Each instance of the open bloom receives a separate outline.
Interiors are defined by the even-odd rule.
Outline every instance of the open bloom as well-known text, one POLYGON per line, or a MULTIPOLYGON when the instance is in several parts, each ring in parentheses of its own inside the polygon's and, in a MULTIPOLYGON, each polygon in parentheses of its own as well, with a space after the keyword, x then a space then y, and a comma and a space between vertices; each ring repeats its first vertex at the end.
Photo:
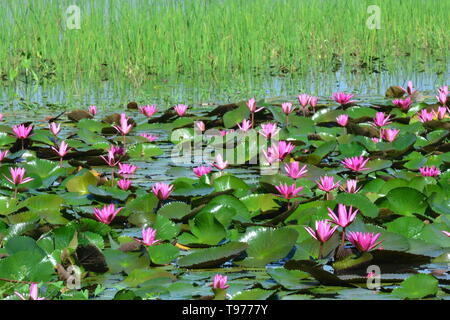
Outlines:
POLYGON ((438 168, 434 166, 428 167, 429 166, 426 166, 419 168, 419 170, 422 176, 425 177, 437 177, 441 173, 439 169, 438 168))
POLYGON ((261 125, 262 129, 261 134, 268 139, 269 139, 277 134, 279 130, 279 128, 277 128, 277 124, 275 123, 267 123, 261 125))
POLYGON ((358 157, 345 158, 344 161, 341 161, 342 164, 347 168, 357 172, 360 171, 366 170, 370 169, 365 167, 369 159, 367 157, 367 159, 362 156, 362 155, 358 157))
POLYGON ((144 239, 140 240, 136 239, 136 241, 148 246, 151 246, 159 242, 161 240, 155 240, 156 236, 156 230, 152 228, 143 228, 142 231, 142 238, 144 239))
POLYGON ((246 102, 246 104, 248 108, 251 113, 255 113, 260 111, 264 109, 263 107, 262 107, 258 109, 257 110, 256 101, 253 97, 246 102))
POLYGON ((300 105, 304 108, 309 104, 310 100, 311 97, 307 94, 300 94, 302 95, 298 95, 297 98, 299 102, 300 105))
POLYGON ((205 123, 202 121, 197 121, 196 120, 195 125, 198 129, 201 133, 202 132, 206 130, 205 123))
MULTIPOLYGON (((45 300, 45 298, 41 297, 38 296, 38 287, 37 283, 33 283, 30 285, 29 292, 29 299, 34 300, 45 300)), ((14 293, 21 299, 24 300, 28 300, 21 294, 17 292, 14 293)))
POLYGON ((294 111, 295 107, 293 107, 293 104, 289 102, 284 102, 286 103, 282 103, 281 106, 283 113, 286 113, 284 114, 288 115, 294 111))
POLYGON ((351 205, 348 210, 347 210, 346 206, 342 204, 338 204, 338 215, 335 214, 331 209, 332 208, 328 208, 329 215, 332 220, 330 221, 333 223, 342 227, 343 228, 345 228, 353 222, 359 209, 353 210, 351 205))
POLYGON ((56 136, 60 131, 61 129, 61 125, 56 123, 57 122, 52 122, 50 123, 49 124, 49 128, 52 133, 52 134, 56 136))
POLYGON ((279 160, 278 147, 272 146, 270 147, 268 147, 267 151, 263 150, 262 151, 268 163, 271 165, 277 161, 279 160))
POLYGON ((59 157, 63 158, 68 152, 70 149, 65 141, 61 141, 61 142, 58 149, 54 147, 52 147, 52 150, 59 155, 59 157))
POLYGON ((319 189, 326 192, 329 192, 333 190, 338 187, 339 187, 340 183, 340 181, 334 182, 334 177, 332 176, 323 176, 318 179, 321 181, 316 181, 316 183, 319 189))
POLYGON ((280 185, 275 187, 278 191, 285 199, 289 200, 300 196, 299 194, 303 189, 303 187, 296 187, 295 183, 289 186, 286 184, 283 185, 281 182, 280 185))
POLYGON ((119 163, 119 171, 118 173, 122 175, 130 175, 134 174, 138 167, 134 165, 128 164, 119 163))
POLYGON ((372 119, 374 120, 373 123, 374 125, 381 128, 381 127, 386 126, 386 125, 391 123, 390 119, 391 115, 386 116, 383 112, 377 112, 375 118, 372 119))
POLYGON ((0 162, 3 161, 3 160, 7 155, 9 152, 9 150, 4 150, 6 151, 0 151, 0 162))
POLYGON ((433 113, 432 112, 428 112, 426 109, 422 109, 417 115, 419 119, 419 121, 423 123, 424 122, 432 121, 434 117, 433 113))
POLYGON ((438 119, 439 120, 443 120, 445 117, 447 110, 448 109, 444 106, 440 106, 437 111, 435 111, 433 110, 434 117, 438 119))
POLYGON ((354 100, 351 100, 353 96, 353 94, 347 94, 343 92, 332 93, 332 98, 338 103, 342 105, 346 105, 355 102, 354 100))
POLYGON ((348 232, 347 237, 347 238, 359 251, 363 252, 367 252, 372 250, 376 248, 383 241, 376 242, 380 235, 380 233, 375 234, 375 233, 352 232, 351 232, 348 232))
POLYGON ((89 105, 89 113, 93 116, 95 116, 97 113, 97 107, 95 105, 91 105, 90 107, 89 105))
POLYGON ((357 180, 353 179, 349 179, 348 181, 347 179, 345 186, 341 186, 340 189, 348 193, 356 193, 362 188, 357 188, 357 180))
POLYGON ((444 106, 446 105, 448 94, 449 93, 448 86, 444 86, 438 89, 438 96, 436 96, 436 97, 440 104, 442 104, 444 106))
POLYGON ((381 134, 382 138, 387 141, 389 142, 393 142, 396 138, 398 134, 401 131, 398 129, 382 129, 381 134))
POLYGON ((24 177, 25 173, 25 169, 23 168, 9 168, 9 170, 11 174, 12 179, 7 178, 9 177, 4 176, 9 182, 16 186, 21 185, 19 184, 24 184, 33 180, 34 179, 29 177, 25 178, 24 177))
POLYGON ((149 118, 150 117, 156 113, 157 111, 156 105, 147 105, 145 106, 139 107, 139 111, 144 115, 149 118))
POLYGON ((195 175, 199 178, 202 176, 210 173, 212 169, 210 166, 200 166, 192 169, 195 175))
POLYGON ((213 288, 216 289, 224 289, 222 290, 229 288, 229 285, 227 285, 227 276, 223 276, 219 274, 216 274, 214 278, 213 284, 213 288))
POLYGON ((402 87, 400 87, 402 90, 410 96, 416 92, 416 91, 413 90, 413 85, 412 81, 408 81, 407 86, 407 88, 406 89, 402 87))
POLYGON ((246 132, 252 128, 252 122, 250 120, 244 119, 243 118, 242 125, 238 124, 237 125, 241 131, 246 132))
POLYGON ((290 177, 293 179, 297 179, 305 175, 308 171, 306 168, 307 168, 307 165, 304 165, 300 170, 299 166, 299 162, 295 161, 288 164, 285 164, 284 168, 289 177, 290 177))
POLYGON ((105 205, 102 209, 96 208, 92 209, 94 210, 94 214, 98 221, 109 225, 116 216, 123 208, 118 208, 117 211, 114 204, 108 204, 110 205, 105 205))
POLYGON ((157 183, 152 187, 152 191, 159 200, 165 200, 169 197, 173 190, 174 186, 163 183, 157 183))
POLYGON ((125 191, 127 191, 130 187, 132 185, 132 181, 127 179, 122 179, 118 180, 117 184, 119 188, 125 191))
POLYGON ((176 112, 180 117, 185 115, 187 111, 188 107, 188 106, 183 104, 179 104, 174 107, 174 108, 176 112))
POLYGON ((324 243, 329 240, 338 227, 339 226, 336 226, 332 227, 328 220, 318 220, 320 221, 316 221, 315 226, 316 230, 315 230, 310 227, 305 227, 305 230, 315 239, 322 243, 324 243))
POLYGON ((28 127, 22 124, 18 125, 16 125, 12 127, 13 132, 18 139, 25 139, 29 137, 31 130, 32 132, 33 127, 34 126, 30 125, 28 127))
POLYGON ((315 96, 311 96, 309 102, 309 103, 313 109, 314 113, 315 112, 315 108, 317 104, 318 99, 319 98, 315 96))
POLYGON ((125 113, 121 113, 120 118, 120 126, 116 126, 114 125, 113 127, 124 136, 130 132, 133 126, 133 125, 128 123, 128 118, 127 118, 125 113))
POLYGON ((107 158, 103 157, 105 156, 99 156, 111 167, 115 167, 120 161, 121 160, 117 160, 116 162, 115 155, 116 154, 114 150, 110 150, 109 149, 107 158))
POLYGON ((336 121, 340 126, 345 127, 348 123, 348 117, 349 119, 348 115, 344 114, 343 114, 336 117, 336 121))
POLYGON ((145 133, 140 133, 139 136, 141 136, 145 138, 150 142, 152 142, 156 140, 157 138, 157 136, 151 134, 145 133))
POLYGON ((228 161, 224 161, 222 155, 218 153, 215 159, 215 163, 213 164, 212 165, 218 169, 221 170, 223 170, 228 167, 228 161))
POLYGON ((295 147, 292 143, 284 141, 280 141, 278 144, 278 146, 274 146, 278 149, 278 154, 279 160, 283 161, 285 157, 292 152, 295 147))
POLYGON ((408 111, 412 103, 412 102, 409 96, 405 99, 396 99, 391 102, 398 107, 403 111, 408 111))

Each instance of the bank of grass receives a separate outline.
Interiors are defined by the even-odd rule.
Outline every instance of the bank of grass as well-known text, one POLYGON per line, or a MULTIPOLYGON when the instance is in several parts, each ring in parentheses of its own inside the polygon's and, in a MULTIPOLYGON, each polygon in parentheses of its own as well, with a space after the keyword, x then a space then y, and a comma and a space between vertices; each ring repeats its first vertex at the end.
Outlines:
POLYGON ((1 0, 0 5, 0 73, 5 81, 25 76, 37 79, 46 78, 64 80, 80 78, 87 79, 106 79, 114 77, 126 77, 137 84, 149 77, 181 74, 199 77, 249 72, 300 73, 308 70, 327 71, 338 68, 342 62, 350 68, 391 68, 400 62, 413 64, 427 59, 446 58, 450 44, 449 0, 199 0, 139 0, 133 1, 107 0, 1 0), (77 4, 81 10, 81 30, 67 30, 64 15, 67 6, 77 4), (365 24, 370 15, 367 11, 368 5, 378 5, 381 10, 381 30, 371 30, 365 24))

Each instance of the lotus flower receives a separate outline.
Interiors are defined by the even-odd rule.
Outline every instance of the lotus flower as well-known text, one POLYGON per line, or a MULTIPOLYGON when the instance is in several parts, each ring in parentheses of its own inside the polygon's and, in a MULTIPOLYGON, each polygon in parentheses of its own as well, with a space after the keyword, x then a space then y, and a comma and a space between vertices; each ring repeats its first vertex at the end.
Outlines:
POLYGON ((402 90, 410 96, 416 92, 416 91, 413 90, 413 85, 412 81, 408 81, 407 86, 407 88, 406 89, 402 87, 400 87, 402 90))
POLYGON ((407 112, 409 109, 412 103, 412 102, 409 96, 405 99, 396 99, 391 102, 402 110, 402 111, 407 112))
POLYGON ((152 191, 159 200, 166 200, 170 195, 173 190, 174 186, 163 183, 157 183, 152 187, 152 191))
POLYGON ((199 131, 202 132, 206 130, 205 123, 202 121, 196 121, 195 124, 199 131))
POLYGON ((9 150, 4 150, 6 151, 0 151, 0 162, 3 161, 3 160, 7 155, 9 152, 9 150))
POLYGON ((206 175, 210 173, 212 169, 210 166, 206 167, 207 166, 200 166, 193 169, 194 174, 199 178, 204 175, 206 175))
POLYGON ((261 134, 268 139, 269 139, 277 134, 279 130, 279 128, 277 128, 277 124, 275 123, 269 123, 265 124, 261 124, 262 130, 261 134))
POLYGON ((118 147, 120 146, 111 145, 109 151, 115 156, 121 156, 125 155, 125 151, 124 148, 118 147))
POLYGON ((280 141, 278 144, 277 149, 278 147, 278 154, 279 158, 281 161, 284 160, 285 157, 292 152, 295 147, 294 145, 285 141, 280 141))
MULTIPOLYGON (((45 300, 45 298, 41 297, 38 296, 38 287, 37 283, 33 283, 30 285, 29 292, 29 299, 32 300, 45 300)), ((14 293, 21 299, 24 300, 28 300, 21 294, 17 292, 14 293)))
POLYGON ((60 158, 63 158, 68 152, 69 149, 70 151, 70 148, 68 148, 68 144, 64 141, 61 141, 61 142, 58 149, 54 147, 52 147, 52 150, 60 156, 60 158))
POLYGON ((298 99, 300 105, 304 108, 307 108, 305 107, 309 104, 311 97, 307 94, 300 94, 302 95, 298 95, 297 99, 298 99))
POLYGON ((97 113, 97 107, 95 105, 91 105, 90 107, 89 105, 89 113, 93 116, 95 116, 97 113))
POLYGON ((157 111, 156 105, 148 105, 140 107, 139 106, 139 111, 145 116, 148 118, 154 115, 157 111))
POLYGON ((118 173, 122 175, 130 175, 134 174, 138 167, 134 165, 128 164, 119 163, 119 171, 118 173))
POLYGON ((353 97, 353 94, 347 94, 343 92, 336 92, 338 93, 333 93, 332 97, 335 101, 343 106, 352 103, 356 101, 350 99, 353 97))
POLYGON ((373 118, 374 122, 373 123, 374 125, 381 128, 381 127, 386 126, 386 125, 391 123, 390 118, 391 115, 386 116, 383 112, 377 112, 375 118, 373 118))
POLYGON ((22 124, 19 125, 16 125, 12 127, 12 130, 15 135, 18 139, 23 139, 21 140, 28 138, 34 126, 30 125, 28 127, 22 124))
POLYGON ((264 150, 262 150, 263 153, 268 163, 271 165, 276 162, 279 161, 278 147, 272 146, 273 147, 268 147, 267 152, 264 150))
POLYGON ((434 166, 428 167, 429 166, 426 166, 419 168, 419 170, 422 176, 425 177, 437 177, 441 173, 439 169, 438 168, 434 166))
POLYGON ((119 165, 119 160, 116 161, 115 158, 115 154, 114 150, 109 150, 108 152, 108 156, 106 159, 104 156, 100 156, 106 163, 107 164, 111 167, 113 167, 117 166, 118 163, 119 165))
POLYGON ((319 178, 320 181, 316 181, 316 183, 319 189, 326 192, 329 192, 333 190, 338 187, 339 187, 340 181, 334 182, 334 177, 332 176, 324 176, 319 178))
POLYGON ((319 220, 321 221, 316 221, 315 226, 316 231, 310 227, 305 227, 305 230, 315 239, 322 243, 324 243, 329 240, 335 231, 338 227, 339 226, 336 226, 332 227, 329 221, 330 220, 319 220))
POLYGON ((349 232, 348 231, 347 238, 358 250, 362 252, 366 252, 370 251, 374 249, 379 245, 380 245, 382 241, 376 242, 380 235, 380 233, 375 234, 375 233, 350 232, 349 232))
POLYGON ((234 130, 232 129, 228 130, 219 130, 220 135, 223 137, 227 135, 227 134, 234 133, 234 130))
POLYGON ((105 224, 109 225, 116 216, 123 208, 118 208, 117 211, 114 204, 108 204, 110 205, 105 205, 102 209, 94 208, 94 214, 98 221, 99 221, 105 224))
POLYGON ((291 179, 296 179, 300 178, 305 175, 308 171, 306 168, 307 168, 307 165, 304 165, 300 170, 299 167, 299 162, 295 161, 288 164, 285 164, 284 168, 289 177, 293 178, 291 179))
POLYGON ((286 184, 283 185, 281 182, 280 185, 275 187, 280 194, 286 199, 289 200, 300 196, 299 194, 303 189, 303 187, 296 187, 295 183, 289 186, 286 184))
POLYGON ((188 106, 183 104, 179 104, 174 107, 175 110, 178 115, 178 116, 182 117, 182 116, 186 115, 186 114, 188 107, 188 106))
POLYGON ((61 129, 61 125, 54 122, 50 122, 52 123, 49 123, 49 128, 53 135, 56 136, 57 136, 61 129))
POLYGON ((223 170, 228 167, 228 161, 224 161, 222 155, 218 153, 215 159, 215 163, 213 164, 212 165, 218 169, 221 170, 223 170))
POLYGON ((142 231, 142 236, 143 240, 135 239, 137 241, 147 246, 151 246, 161 241, 162 240, 155 240, 156 236, 156 230, 151 228, 143 228, 142 231))
POLYGON ((238 124, 237 125, 241 131, 246 132, 252 128, 252 122, 250 120, 244 119, 243 118, 242 125, 238 124))
POLYGON ((118 180, 117 184, 119 188, 125 191, 127 191, 130 187, 132 185, 132 181, 127 179, 122 179, 118 180))
POLYGON ((389 142, 393 142, 396 138, 398 134, 401 131, 398 129, 382 129, 381 134, 382 138, 387 141, 389 142))
POLYGON ((140 133, 139 136, 141 136, 145 138, 150 142, 151 142, 155 141, 158 137, 154 135, 145 133, 140 133))
POLYGON ((340 187, 340 189, 348 193, 357 193, 360 189, 361 188, 357 188, 357 180, 353 179, 350 179, 346 181, 346 183, 345 187, 343 186, 340 187))
POLYGON ((338 215, 335 214, 331 209, 332 208, 328 208, 329 215, 331 219, 331 223, 333 223, 343 228, 345 228, 353 222, 356 217, 357 212, 358 214, 358 209, 354 210, 353 212, 352 207, 351 205, 348 210, 347 210, 346 206, 342 204, 338 204, 338 215))
POLYGON ((343 127, 347 126, 348 122, 348 120, 349 116, 345 114, 343 114, 336 117, 336 121, 339 125, 343 127))
POLYGON ((440 106, 437 111, 435 111, 433 110, 434 117, 438 119, 439 120, 443 120, 445 117, 447 110, 448 109, 444 106, 440 106))
POLYGON ((260 111, 264 109, 263 107, 257 109, 256 104, 256 100, 253 98, 252 98, 248 100, 246 104, 248 108, 251 113, 255 113, 260 111))
POLYGON ((450 232, 444 231, 441 232, 443 233, 448 237, 450 237, 450 232))
POLYGON ((444 86, 438 89, 438 96, 436 96, 436 97, 440 104, 442 104, 444 106, 446 105, 447 99, 449 93, 448 86, 444 86))
POLYGON ((446 96, 450 93, 449 92, 448 86, 442 86, 442 87, 438 89, 439 94, 440 93, 444 93, 446 96))
POLYGON ((125 139, 125 135, 127 135, 131 130, 133 126, 133 125, 128 123, 128 118, 127 118, 125 113, 121 113, 120 118, 120 126, 113 126, 116 130, 124 136, 124 140, 125 139))
POLYGON ((11 172, 12 179, 7 178, 9 177, 4 176, 10 183, 16 186, 23 184, 24 184, 33 180, 34 179, 29 177, 25 178, 24 177, 25 173, 25 169, 23 168, 9 168, 10 174, 11 172))
POLYGON ((224 290, 230 287, 227 284, 227 276, 223 276, 219 274, 216 274, 214 278, 213 284, 213 288, 216 289, 220 289, 224 290))
POLYGON ((310 104, 313 109, 314 114, 315 112, 315 108, 317 104, 318 98, 319 97, 311 96, 310 99, 309 104, 310 102, 310 104))
POLYGON ((289 102, 284 102, 286 103, 282 103, 281 106, 283 113, 285 113, 287 115, 291 114, 294 111, 295 107, 293 107, 293 104, 289 102))
POLYGON ((357 172, 370 169, 365 167, 369 159, 367 158, 366 160, 362 155, 358 157, 345 158, 341 163, 347 168, 357 172))
POLYGON ((417 115, 419 119, 419 121, 423 123, 425 122, 432 121, 434 116, 432 112, 428 112, 426 109, 422 109, 417 115))

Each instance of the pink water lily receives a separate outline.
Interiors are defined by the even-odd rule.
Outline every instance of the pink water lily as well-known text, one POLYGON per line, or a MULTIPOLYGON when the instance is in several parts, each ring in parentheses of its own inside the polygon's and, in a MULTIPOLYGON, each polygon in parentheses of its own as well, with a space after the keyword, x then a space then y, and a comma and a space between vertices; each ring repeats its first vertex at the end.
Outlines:
POLYGON ((354 95, 352 94, 347 94, 343 92, 337 92, 332 94, 332 97, 335 101, 343 106, 352 103, 356 101, 352 100, 350 99, 352 99, 354 95))
POLYGON ((196 120, 195 125, 200 132, 202 132, 206 130, 206 127, 204 122, 202 121, 197 121, 196 120))
POLYGON ((217 154, 215 159, 215 163, 213 164, 212 165, 218 169, 221 170, 223 170, 229 166, 228 161, 224 161, 222 156, 221 154, 217 154))
POLYGON ((293 107, 293 104, 289 102, 284 102, 286 103, 282 103, 281 106, 283 113, 285 113, 287 115, 291 114, 294 111, 295 107, 294 105, 293 107))
POLYGON ((376 137, 372 137, 371 140, 375 143, 379 143, 380 141, 380 139, 376 137))
POLYGON ((157 183, 152 187, 152 191, 156 197, 160 200, 164 200, 168 199, 173 190, 174 186, 173 185, 169 185, 165 183, 159 182, 161 183, 157 183))
POLYGON ((129 189, 132 184, 132 181, 128 179, 121 179, 119 180, 118 180, 117 184, 120 189, 126 191, 129 189))
POLYGON ((64 157, 68 152, 70 149, 65 141, 61 141, 61 142, 58 149, 54 147, 52 147, 52 150, 59 155, 60 159, 60 166, 62 169, 62 162, 64 157))
POLYGON ((305 229, 313 238, 322 243, 324 243, 329 240, 334 233, 338 227, 339 226, 336 226, 332 227, 329 220, 319 220, 315 222, 315 230, 310 227, 305 227, 305 229))
POLYGON ((156 230, 152 228, 148 227, 150 228, 143 228, 142 231, 142 240, 136 239, 135 240, 147 246, 151 246, 161 241, 162 240, 155 240, 156 238, 156 230))
POLYGON ((222 137, 226 136, 228 134, 234 133, 234 129, 229 129, 231 130, 219 130, 219 133, 221 136, 222 137))
POLYGON ((105 206, 101 209, 97 208, 92 209, 94 210, 94 214, 98 221, 108 225, 111 223, 116 216, 123 208, 118 208, 116 209, 114 204, 110 204, 108 205, 103 205, 105 206))
POLYGON ((407 112, 412 104, 410 97, 405 98, 407 99, 396 99, 391 102, 402 110, 402 111, 407 112))
MULTIPOLYGON (((45 298, 41 297, 38 296, 38 287, 37 283, 32 283, 30 284, 29 293, 29 299, 32 300, 45 300, 45 298)), ((14 293, 21 299, 24 300, 28 300, 21 294, 17 292, 14 293)))
POLYGON ((301 94, 297 96, 297 98, 299 102, 299 103, 303 108, 307 108, 306 107, 309 103, 311 98, 310 95, 306 94, 301 94))
POLYGON ((280 161, 284 160, 284 158, 292 152, 295 147, 292 143, 284 141, 280 141, 278 144, 278 146, 276 146, 278 150, 278 155, 280 161))
POLYGON ((123 135, 124 143, 125 146, 125 136, 130 132, 133 127, 133 125, 127 121, 130 119, 127 117, 125 113, 121 113, 120 116, 120 124, 119 126, 113 125, 113 126, 117 131, 123 135))
POLYGON ((288 176, 292 178, 292 179, 296 179, 300 178, 305 175, 308 171, 306 168, 307 168, 307 165, 304 165, 300 170, 299 166, 299 162, 295 161, 290 163, 284 165, 284 167, 286 172, 288 176))
POLYGON ((432 112, 428 112, 426 109, 422 109, 417 115, 419 119, 419 121, 423 123, 425 122, 432 121, 434 117, 433 113, 432 112))
POLYGON ((111 167, 114 167, 118 165, 120 161, 115 159, 116 152, 115 154, 114 150, 109 150, 108 153, 107 158, 103 157, 105 156, 100 156, 105 162, 107 164, 111 167))
POLYGON ((365 167, 367 163, 369 160, 368 158, 364 158, 362 155, 358 157, 355 157, 345 158, 343 162, 342 160, 341 163, 347 168, 357 172, 366 170, 370 169, 365 167))
POLYGON ((345 186, 340 186, 340 189, 345 192, 350 193, 356 193, 362 188, 357 188, 357 180, 353 179, 349 179, 348 181, 347 179, 345 186))
POLYGON ((373 123, 374 125, 381 128, 382 127, 387 125, 391 123, 390 119, 391 115, 386 116, 383 112, 377 112, 375 118, 372 119, 374 120, 373 123))
POLYGON ((382 241, 376 242, 378 239, 380 235, 380 233, 375 234, 375 233, 352 232, 348 232, 347 237, 347 238, 359 251, 363 252, 367 252, 372 250, 382 243, 382 241))
POLYGON ((230 287, 227 284, 227 276, 223 276, 219 274, 216 274, 214 278, 213 284, 213 288, 216 289, 220 289, 224 290, 230 287))
POLYGON ((310 104, 312 108, 314 113, 315 113, 316 109, 315 108, 317 104, 318 100, 318 97, 314 96, 311 96, 310 99, 309 104, 310 104))
POLYGON ((176 111, 177 115, 181 117, 186 115, 187 110, 188 108, 188 106, 184 104, 176 104, 178 105, 174 106, 174 110, 176 111))
POLYGON ((25 178, 24 177, 26 171, 25 168, 11 168, 13 167, 9 168, 9 169, 12 179, 7 178, 9 177, 4 176, 10 183, 16 186, 23 184, 24 184, 33 180, 34 179, 29 177, 25 178))
POLYGON ((319 189, 326 192, 329 192, 339 187, 340 183, 340 181, 334 182, 334 177, 332 176, 321 176, 319 179, 319 181, 316 181, 316 183, 319 189))
POLYGON ((287 184, 283 184, 281 183, 277 186, 275 186, 275 187, 280 194, 282 196, 286 199, 288 200, 301 196, 299 193, 305 188, 303 187, 298 187, 294 184, 293 184, 289 186, 287 184))
POLYGON ((134 174, 138 168, 137 166, 129 164, 119 163, 119 169, 118 173, 126 176, 134 174))
POLYGON ((60 124, 55 122, 51 122, 50 124, 49 122, 49 129, 54 136, 57 136, 58 134, 61 130, 61 126, 60 124))
POLYGON ((400 131, 399 129, 382 129, 381 131, 381 135, 383 139, 389 142, 393 142, 396 138, 397 136, 400 131))
POLYGON ((210 173, 212 169, 212 167, 208 166, 200 166, 193 169, 194 174, 199 178, 204 175, 206 175, 210 173))
POLYGON ((279 132, 279 128, 278 128, 276 123, 268 123, 260 125, 262 129, 261 133, 265 138, 270 139, 274 136, 279 132))
POLYGON ((18 139, 22 140, 22 147, 22 151, 24 148, 24 142, 23 140, 26 139, 30 136, 30 134, 33 129, 33 125, 26 126, 23 124, 19 124, 21 125, 16 125, 12 127, 12 130, 17 139, 18 139))
POLYGON ((332 209, 328 207, 328 209, 329 215, 331 219, 331 223, 333 223, 343 228, 345 228, 353 222, 358 212, 358 209, 354 210, 353 209, 351 205, 347 210, 346 206, 342 204, 338 204, 338 215, 335 214, 332 209))
POLYGON ((9 152, 9 150, 4 150, 6 151, 0 151, 0 162, 4 160, 4 159, 7 155, 9 152))
POLYGON ((348 122, 349 116, 345 114, 343 114, 336 117, 336 121, 339 125, 343 127, 347 126, 348 122))
POLYGON ((88 108, 90 114, 93 116, 95 116, 97 113, 97 107, 94 105, 89 106, 89 110, 88 108))
POLYGON ((448 86, 444 86, 438 89, 438 94, 436 97, 439 103, 443 106, 445 106, 447 101, 448 95, 449 93, 448 86))
POLYGON ((272 146, 270 148, 269 146, 266 152, 266 150, 262 150, 262 154, 263 153, 265 158, 269 164, 270 165, 280 160, 279 159, 278 147, 272 146))
POLYGON ((413 85, 412 81, 408 81, 407 86, 407 88, 406 89, 402 87, 400 87, 402 90, 410 96, 416 92, 416 91, 413 90, 413 85))
POLYGON ((154 135, 146 133, 140 133, 139 136, 141 136, 145 138, 150 142, 151 142, 155 141, 158 137, 154 135))
POLYGON ((450 237, 450 232, 444 231, 441 232, 443 233, 448 237, 450 237))
POLYGON ((441 173, 439 169, 438 168, 434 166, 428 167, 429 166, 426 166, 419 168, 419 170, 422 176, 425 177, 437 177, 441 173))
POLYGON ((237 125, 241 131, 246 132, 248 132, 252 127, 252 122, 250 120, 244 119, 243 118, 242 124, 237 124, 237 125))
POLYGON ((445 118, 447 110, 447 107, 443 106, 439 106, 437 111, 433 110, 434 118, 438 119, 439 120, 443 120, 445 118))
POLYGON ((250 98, 246 103, 246 104, 248 108, 251 113, 256 113, 264 109, 263 107, 257 109, 256 102, 255 98, 250 98))
POLYGON ((157 111, 156 105, 152 104, 154 105, 148 105, 139 107, 139 109, 140 113, 141 113, 148 118, 154 115, 157 111))

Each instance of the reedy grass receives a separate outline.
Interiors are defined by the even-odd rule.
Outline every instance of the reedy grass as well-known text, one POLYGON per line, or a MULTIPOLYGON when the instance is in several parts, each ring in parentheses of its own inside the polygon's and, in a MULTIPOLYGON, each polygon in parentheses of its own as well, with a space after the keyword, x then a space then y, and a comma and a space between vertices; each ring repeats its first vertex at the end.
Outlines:
POLYGON ((63 80, 127 78, 138 86, 152 76, 188 75, 193 78, 206 77, 226 77, 231 74, 250 73, 297 73, 329 71, 342 61, 350 69, 360 68, 363 63, 369 67, 378 62, 372 58, 382 58, 385 69, 395 68, 399 62, 415 65, 420 61, 436 58, 447 59, 449 50, 449 21, 450 1, 446 0, 203 0, 145 0, 128 1, 110 0, 1 0, 0 5, 0 74, 6 80, 30 71, 30 77, 40 80, 47 78, 63 80), (81 30, 67 30, 65 24, 65 10, 73 3, 81 8, 81 30), (369 5, 378 5, 381 9, 381 30, 370 30, 365 24, 370 14, 366 12, 369 5), (30 58, 30 66, 24 67, 23 59, 30 58), (397 59, 408 56, 406 60, 397 59))

